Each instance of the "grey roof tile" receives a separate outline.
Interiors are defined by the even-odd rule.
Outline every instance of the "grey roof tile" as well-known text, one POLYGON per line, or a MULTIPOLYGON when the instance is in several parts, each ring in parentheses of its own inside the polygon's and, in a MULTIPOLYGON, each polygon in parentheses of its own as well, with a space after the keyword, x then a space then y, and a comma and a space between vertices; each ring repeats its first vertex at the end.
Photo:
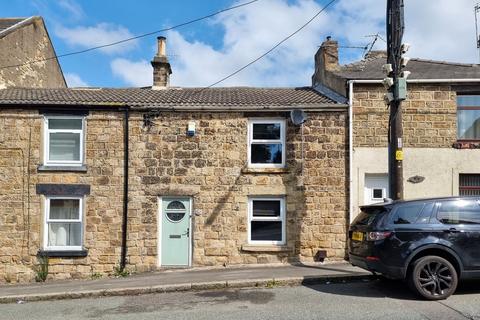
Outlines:
POLYGON ((23 88, 8 88, 0 90, 0 105, 91 105, 110 106, 127 105, 138 108, 147 107, 155 108, 187 106, 201 108, 206 106, 211 107, 246 107, 259 108, 273 106, 281 106, 285 107, 311 105, 315 106, 338 105, 335 101, 321 94, 310 87, 288 88, 262 88, 240 87, 230 87, 226 88, 170 88, 163 90, 153 90, 149 88, 127 88, 123 89, 101 88, 81 88, 45 89, 23 88))
MULTIPOLYGON (((408 79, 480 79, 480 65, 476 64, 456 63, 412 58, 405 69, 412 72, 408 79)), ((376 54, 372 57, 347 65, 341 66, 339 70, 333 73, 343 78, 355 80, 362 79, 368 80, 383 79, 385 75, 382 70, 382 66, 386 63, 386 54, 376 54)))

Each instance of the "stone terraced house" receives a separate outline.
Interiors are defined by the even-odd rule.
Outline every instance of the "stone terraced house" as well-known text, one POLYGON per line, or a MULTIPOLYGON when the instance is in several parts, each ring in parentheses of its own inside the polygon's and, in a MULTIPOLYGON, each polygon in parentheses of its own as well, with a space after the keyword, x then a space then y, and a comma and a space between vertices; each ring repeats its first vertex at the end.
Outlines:
MULTIPOLYGON (((404 195, 406 199, 442 196, 469 195, 480 195, 480 65, 455 63, 417 59, 412 59, 406 67, 411 73, 408 79, 408 98, 403 104, 404 195)), ((350 107, 349 138, 351 148, 349 189, 351 193, 350 205, 351 219, 355 217, 360 205, 378 202, 388 195, 388 165, 387 140, 389 112, 383 98, 386 91, 380 81, 385 77, 381 66, 386 63, 386 52, 371 52, 364 60, 346 65, 340 65, 338 55, 338 42, 328 38, 322 45, 315 56, 316 64, 315 72, 312 78, 313 86, 319 91, 348 98, 350 107)))
POLYGON ((159 38, 159 51, 153 60, 154 84, 153 88, 109 89, 105 88, 59 89, 5 88, 0 93, 0 282, 32 281, 48 262, 48 279, 87 278, 99 274, 109 274, 124 264, 129 271, 141 272, 171 267, 218 266, 344 259, 348 216, 348 106, 310 88, 176 88, 167 86, 171 68, 166 58, 164 38, 159 38), (292 109, 297 115, 308 117, 302 125, 291 121, 292 109))

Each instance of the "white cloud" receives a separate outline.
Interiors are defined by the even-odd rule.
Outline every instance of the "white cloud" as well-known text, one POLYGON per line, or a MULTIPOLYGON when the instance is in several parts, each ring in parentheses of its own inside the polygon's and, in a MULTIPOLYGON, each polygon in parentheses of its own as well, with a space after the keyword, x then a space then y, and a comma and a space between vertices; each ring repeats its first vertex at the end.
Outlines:
POLYGON ((476 49, 475 36, 475 28, 473 10, 476 0, 432 0, 426 1, 410 0, 406 0, 406 33, 404 39, 412 44, 411 56, 459 62, 463 62, 478 63, 478 54, 476 49))
POLYGON ((74 73, 65 73, 64 76, 67 83, 68 87, 87 87, 90 85, 83 80, 81 78, 78 74, 74 73))
MULTIPOLYGON (((173 85, 190 86, 204 86, 209 85, 236 70, 259 56, 311 18, 321 8, 313 1, 300 1, 294 4, 289 4, 285 1, 271 0, 264 0, 220 16, 212 22, 214 27, 224 28, 223 47, 217 51, 211 45, 197 41, 189 42, 179 33, 175 31, 167 33, 168 43, 168 51, 178 53, 177 57, 171 61, 173 72, 171 81, 173 85)), ((223 86, 240 85, 265 86, 279 86, 309 84, 309 79, 313 69, 312 64, 314 54, 321 41, 319 35, 326 26, 329 20, 327 16, 323 16, 269 55, 232 78, 219 85, 223 86)))
MULTIPOLYGON (((446 0, 405 0, 405 30, 404 41, 412 44, 411 51, 407 54, 412 57, 459 62, 477 62, 477 57, 475 41, 475 30, 473 10, 476 0, 458 0, 454 1, 446 0)), ((371 40, 364 37, 365 35, 378 33, 385 34, 386 1, 373 0, 359 0, 353 1, 341 0, 329 14, 332 21, 331 30, 333 35, 338 38, 343 38, 351 44, 363 44, 371 40)), ((377 49, 386 49, 386 44, 380 40, 376 46, 377 49)))
MULTIPOLYGON (((248 63, 265 52, 308 20, 323 6, 312 0, 299 0, 295 2, 284 0, 264 0, 223 14, 210 21, 210 27, 223 29, 224 33, 220 46, 215 47, 209 43, 196 40, 190 41, 179 31, 172 31, 167 34, 167 53, 175 52, 176 56, 171 59, 173 73, 171 80, 172 85, 185 86, 208 86, 248 63)), ((378 33, 385 36, 386 1, 374 0, 340 0, 322 14, 308 26, 269 55, 235 76, 218 85, 221 86, 243 85, 256 86, 292 86, 309 85, 313 69, 313 57, 319 46, 328 34, 339 40, 340 46, 364 45, 373 40, 365 36, 378 33)), ((463 62, 476 62, 478 58, 475 44, 473 8, 476 0, 405 0, 406 30, 404 40, 410 42, 413 46, 408 56, 421 58, 463 62)), ((147 61, 132 61, 124 59, 117 59, 112 62, 112 71, 127 83, 136 86, 151 85, 152 69, 147 61)), ((340 48, 340 56, 344 64, 361 58, 362 50, 340 48)), ((376 45, 375 49, 385 49, 385 43, 379 40, 376 45)))
MULTIPOLYGON (((88 27, 80 26, 72 28, 68 28, 61 26, 56 27, 55 32, 58 37, 64 40, 67 44, 84 48, 99 46, 133 37, 133 34, 127 29, 125 27, 109 23, 101 23, 97 25, 88 27)), ((117 45, 98 49, 105 53, 111 54, 125 52, 136 47, 137 43, 136 39, 131 41, 117 45)))
POLYGON ((69 13, 71 18, 75 19, 73 20, 78 20, 82 19, 85 15, 85 14, 82 8, 78 3, 73 0, 61 0, 56 3, 60 6, 60 7, 69 13))
POLYGON ((149 62, 145 60, 136 61, 136 62, 121 58, 116 58, 111 63, 111 69, 113 74, 121 79, 130 86, 137 87, 152 86, 153 73, 152 68, 149 62))

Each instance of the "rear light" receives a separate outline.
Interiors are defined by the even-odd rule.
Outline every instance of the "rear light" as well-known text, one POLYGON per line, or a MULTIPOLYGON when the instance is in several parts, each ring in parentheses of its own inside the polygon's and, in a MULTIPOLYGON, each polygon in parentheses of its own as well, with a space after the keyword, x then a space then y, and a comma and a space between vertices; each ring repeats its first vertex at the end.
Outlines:
POLYGON ((383 231, 381 232, 368 232, 367 235, 367 241, 376 241, 385 239, 389 237, 392 233, 391 231, 383 231))
POLYGON ((373 256, 368 256, 367 255, 366 260, 371 261, 379 261, 380 259, 379 257, 373 256))

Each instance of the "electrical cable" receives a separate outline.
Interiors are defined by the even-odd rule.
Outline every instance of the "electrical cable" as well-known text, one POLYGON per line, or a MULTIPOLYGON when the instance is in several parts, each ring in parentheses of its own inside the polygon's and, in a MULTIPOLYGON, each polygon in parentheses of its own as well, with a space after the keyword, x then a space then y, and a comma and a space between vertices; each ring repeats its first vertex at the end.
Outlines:
POLYGON ((134 40, 153 35, 161 32, 165 32, 197 22, 203 20, 207 19, 222 13, 242 7, 256 2, 261 0, 253 0, 243 3, 227 8, 218 11, 201 17, 166 28, 142 34, 114 42, 101 45, 77 51, 67 53, 27 62, 25 63, 0 67, 0 70, 10 68, 19 67, 36 63, 38 63, 69 56, 81 54, 100 49, 117 45, 134 40))
POLYGON ((269 54, 282 44, 291 38, 298 33, 308 25, 314 20, 329 7, 338 0, 332 0, 320 10, 311 18, 305 23, 292 33, 274 45, 274 46, 258 57, 230 74, 215 82, 206 87, 202 88, 200 91, 214 86, 234 76, 255 63, 263 58, 269 54))

